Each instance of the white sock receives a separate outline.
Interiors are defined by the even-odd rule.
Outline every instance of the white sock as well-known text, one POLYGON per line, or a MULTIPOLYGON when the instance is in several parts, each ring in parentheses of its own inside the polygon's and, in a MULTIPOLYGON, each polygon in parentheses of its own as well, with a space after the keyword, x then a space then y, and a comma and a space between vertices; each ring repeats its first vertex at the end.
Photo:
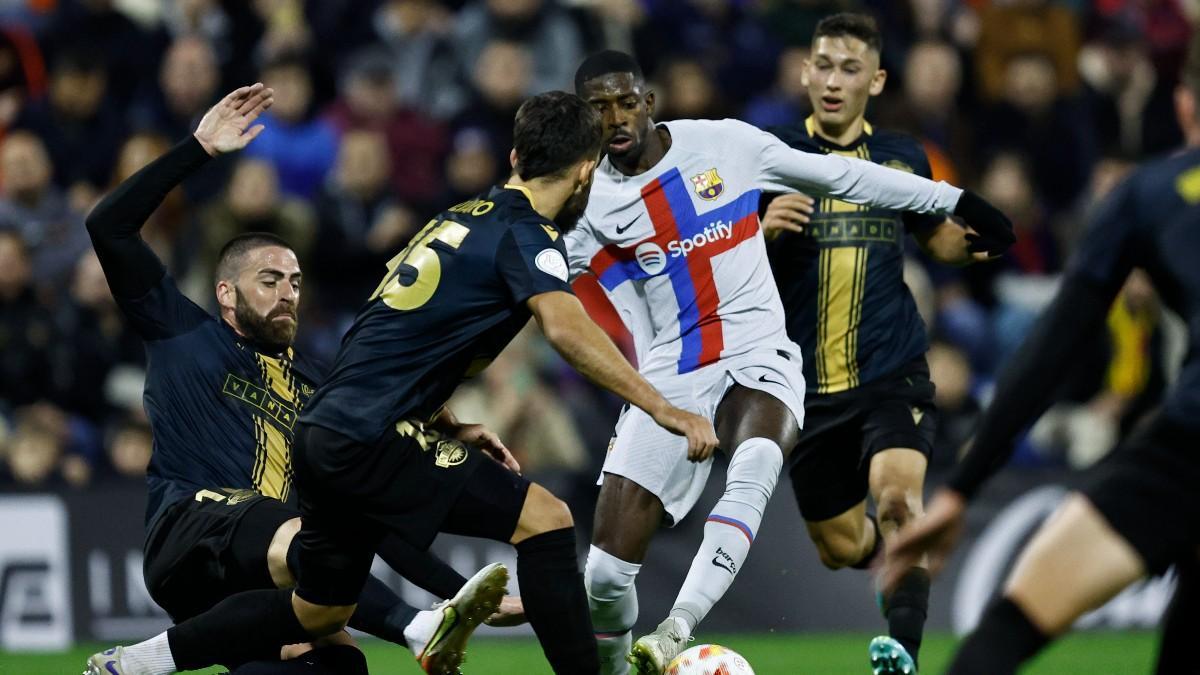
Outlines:
POLYGON ((407 645, 414 655, 419 657, 427 644, 443 620, 443 613, 441 609, 419 611, 416 616, 404 629, 404 635, 407 645))
POLYGON ((585 585, 600 657, 602 675, 627 675, 630 666, 625 659, 632 646, 632 630, 638 615, 637 595, 634 583, 641 566, 617 558, 595 546, 591 545, 585 567, 585 585))
POLYGON ((176 665, 170 650, 167 633, 164 632, 143 642, 124 648, 122 661, 121 665, 123 669, 143 675, 168 675, 176 672, 176 665))
POLYGON ((689 636, 727 590, 744 563, 761 522, 764 511, 776 485, 783 462, 783 454, 776 442, 763 438, 753 438, 744 442, 735 449, 727 471, 726 491, 709 516, 704 528, 704 538, 670 614, 686 623, 689 636))

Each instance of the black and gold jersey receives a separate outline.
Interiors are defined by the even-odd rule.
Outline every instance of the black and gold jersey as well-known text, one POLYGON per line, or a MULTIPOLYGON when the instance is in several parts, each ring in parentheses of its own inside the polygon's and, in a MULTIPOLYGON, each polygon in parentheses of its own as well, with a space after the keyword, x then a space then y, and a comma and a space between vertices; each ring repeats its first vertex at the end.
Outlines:
MULTIPOLYGON (((850 390, 893 372, 927 351, 926 330, 902 276, 905 232, 935 227, 944 220, 944 216, 916 214, 852 204, 830 198, 820 198, 805 233, 784 232, 768 246, 773 271, 785 309, 789 336, 802 347, 808 393, 823 394, 850 390)), ((815 134, 811 117, 802 125, 769 130, 792 147, 811 153, 831 153, 862 159, 930 178, 928 159, 919 143, 909 136, 865 126, 863 135, 847 146, 836 145, 815 134)))
POLYGON ((571 292, 562 233, 556 225, 536 212, 524 188, 505 187, 452 207, 433 218, 389 264, 387 274, 359 312, 340 349, 331 372, 300 419, 305 423, 320 426, 362 443, 374 442, 400 420, 425 421, 437 413, 463 379, 480 372, 532 318, 525 301, 536 294, 554 291, 571 292))
POLYGON ((165 274, 149 292, 138 298, 116 298, 131 326, 144 338, 148 357, 144 404, 153 432, 153 453, 147 473, 149 491, 148 522, 167 505, 193 496, 198 490, 217 487, 253 490, 287 502, 292 493, 291 449, 298 417, 320 378, 319 366, 297 356, 291 348, 280 354, 265 351, 183 296, 170 276, 165 274))

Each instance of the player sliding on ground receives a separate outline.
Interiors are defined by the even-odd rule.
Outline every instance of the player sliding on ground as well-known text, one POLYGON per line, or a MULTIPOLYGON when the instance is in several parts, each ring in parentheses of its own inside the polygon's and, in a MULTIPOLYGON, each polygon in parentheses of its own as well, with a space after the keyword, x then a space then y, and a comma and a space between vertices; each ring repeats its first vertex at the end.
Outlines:
MULTIPOLYGON (((140 228, 172 189, 208 164, 211 157, 241 149, 255 138, 254 120, 272 104, 272 90, 259 84, 232 92, 202 118, 196 133, 122 183, 90 213, 86 224, 112 292, 131 327, 145 340, 149 356, 145 402, 156 446, 147 473, 149 495, 146 518, 145 579, 149 594, 177 623, 200 614, 233 593, 253 588, 293 587, 300 515, 293 499, 291 455, 294 423, 322 377, 322 369, 291 347, 298 327, 302 272, 289 244, 270 233, 244 233, 227 242, 217 259, 215 289, 221 315, 216 318, 183 296, 159 259, 139 235, 140 228)), ((379 580, 367 578, 351 626, 410 648, 425 668, 438 671, 455 667, 474 625, 455 619, 458 612, 472 613, 482 581, 501 572, 493 567, 470 583, 429 555, 395 538, 387 541, 385 558, 402 562, 397 568, 442 597, 457 597, 433 611, 418 612, 404 603, 379 580)), ((489 431, 470 425, 457 432, 466 440, 486 440, 503 459, 510 459, 489 431)), ((342 649, 318 650, 305 658, 319 662, 354 649, 346 644, 342 649)), ((160 644, 129 654, 129 660, 155 660, 160 644)), ((110 657, 103 657, 91 664, 103 674, 110 657)))
MULTIPOLYGON (((293 461, 303 523, 299 535, 297 590, 251 591, 227 598, 210 611, 183 622, 160 637, 171 646, 172 659, 147 667, 118 663, 109 675, 155 675, 260 657, 287 644, 338 634, 352 615, 380 539, 389 532, 424 550, 439 531, 510 542, 516 547, 524 610, 555 673, 574 675, 595 674, 600 668, 576 552, 572 516, 563 501, 438 429, 454 421, 444 405, 463 378, 482 370, 534 316, 551 344, 578 370, 680 435, 696 457, 709 457, 718 443, 710 422, 673 406, 630 366, 570 292, 563 237, 585 209, 602 138, 600 117, 577 96, 556 92, 526 100, 516 115, 510 183, 440 213, 389 264, 386 276, 361 310, 343 343, 330 376, 311 398, 298 423, 293 461)), ((461 618, 476 623, 499 604, 504 580, 495 577, 484 584, 476 613, 461 618)))
MULTIPOLYGON (((795 497, 822 562, 830 568, 869 568, 887 537, 922 512, 923 482, 936 431, 934 392, 924 354, 928 347, 926 329, 903 278, 904 234, 909 233, 934 260, 959 266, 1003 253, 1014 240, 1009 232, 987 240, 942 215, 907 213, 790 193, 773 198, 762 220, 773 270, 787 314, 788 335, 802 346, 805 370, 805 426, 788 468, 795 497), (875 516, 866 511, 868 493, 875 505, 875 516)), ((868 100, 882 92, 887 73, 879 68, 882 39, 874 20, 862 14, 837 14, 819 21, 803 77, 814 112, 800 125, 770 130, 791 146, 807 152, 855 157, 929 177, 929 164, 922 146, 909 136, 872 127, 865 118, 868 100)), ((868 649, 874 675, 911 675, 915 672, 928 607, 929 575, 919 561, 880 602, 890 634, 874 638, 868 649)))
POLYGON ((1176 563, 1181 579, 1168 615, 1156 672, 1160 675, 1196 673, 1195 627, 1200 539, 1200 512, 1195 493, 1200 480, 1200 256, 1200 36, 1193 36, 1175 97, 1177 117, 1188 148, 1139 168, 1109 195, 1094 215, 1064 276, 1060 290, 998 380, 994 399, 982 418, 973 443, 945 487, 936 492, 925 516, 900 531, 886 558, 882 581, 890 588, 919 557, 928 553, 932 570, 944 563, 962 531, 966 504, 1011 455, 1017 438, 1050 404, 1058 382, 1066 376, 1080 348, 1105 333, 1105 319, 1126 278, 1135 266, 1147 271, 1164 302, 1187 323, 1189 348, 1177 380, 1165 395, 1160 409, 1089 473, 1083 488, 1070 494, 1024 549, 999 599, 988 608, 946 672, 952 675, 1010 675, 1083 616, 1147 574, 1159 575, 1176 563))
POLYGON ((982 199, 953 187, 860 160, 798 152, 771 135, 736 120, 653 122, 655 96, 646 86, 637 62, 627 54, 607 50, 588 58, 575 73, 576 92, 603 114, 605 151, 585 216, 567 238, 572 274, 594 273, 635 337, 640 372, 677 406, 699 412, 715 422, 721 447, 731 455, 724 494, 708 516, 703 541, 671 611, 654 632, 632 643, 631 634, 638 612, 634 583, 650 540, 661 525, 678 523, 696 503, 712 466, 707 457, 689 452, 681 440, 659 429, 643 411, 628 408, 617 421, 615 439, 605 461, 585 579, 605 673, 627 672, 626 657, 643 673, 660 673, 682 648, 743 566, 786 457, 796 445, 804 417, 801 351, 786 334, 783 308, 770 269, 757 215, 761 191, 803 190, 852 202, 926 213, 957 213, 982 231, 1010 232, 1008 220, 982 199))

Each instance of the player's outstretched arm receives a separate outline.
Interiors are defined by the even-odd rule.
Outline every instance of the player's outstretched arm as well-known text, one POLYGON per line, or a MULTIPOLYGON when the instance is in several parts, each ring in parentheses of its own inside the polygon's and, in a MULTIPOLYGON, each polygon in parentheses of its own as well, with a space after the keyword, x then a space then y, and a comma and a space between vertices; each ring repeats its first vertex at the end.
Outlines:
MULTIPOLYGON (((993 255, 1000 254, 1015 242, 1011 223, 1003 213, 973 192, 961 190, 942 181, 936 182, 913 174, 879 165, 869 161, 830 154, 808 153, 792 148, 768 132, 753 130, 760 171, 760 182, 765 189, 784 191, 800 190, 812 194, 828 195, 848 202, 904 211, 958 215, 975 231, 969 238, 971 253, 985 251, 993 255)), ((747 145, 753 146, 751 139, 747 138, 747 145)))
POLYGON ((245 145, 258 131, 250 135, 235 131, 239 122, 234 116, 235 111, 252 121, 271 104, 273 91, 258 84, 235 90, 210 110, 202 120, 195 135, 185 140, 123 182, 100 202, 87 217, 86 226, 112 291, 116 297, 140 298, 158 283, 165 273, 165 267, 140 237, 140 229, 169 193, 214 154, 245 145))
POLYGON ((702 461, 711 456, 718 443, 712 423, 707 419, 674 407, 632 367, 604 332, 592 321, 576 297, 567 292, 555 291, 535 295, 529 298, 528 304, 548 341, 577 370, 594 382, 650 414, 657 423, 672 432, 686 437, 689 445, 689 460, 702 461))

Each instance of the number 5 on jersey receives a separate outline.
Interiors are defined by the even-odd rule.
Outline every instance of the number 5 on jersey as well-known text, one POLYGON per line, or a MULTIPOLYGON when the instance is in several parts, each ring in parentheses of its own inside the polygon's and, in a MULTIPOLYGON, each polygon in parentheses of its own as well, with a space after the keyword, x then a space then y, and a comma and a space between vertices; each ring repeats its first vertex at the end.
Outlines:
POLYGON ((369 299, 381 298, 386 305, 397 310, 411 310, 421 307, 433 296, 441 280, 441 262, 436 250, 429 246, 435 241, 457 250, 471 230, 461 224, 447 220, 437 221, 432 219, 407 246, 388 263, 388 273, 369 299), (401 276, 407 276, 411 281, 405 285, 401 276))

